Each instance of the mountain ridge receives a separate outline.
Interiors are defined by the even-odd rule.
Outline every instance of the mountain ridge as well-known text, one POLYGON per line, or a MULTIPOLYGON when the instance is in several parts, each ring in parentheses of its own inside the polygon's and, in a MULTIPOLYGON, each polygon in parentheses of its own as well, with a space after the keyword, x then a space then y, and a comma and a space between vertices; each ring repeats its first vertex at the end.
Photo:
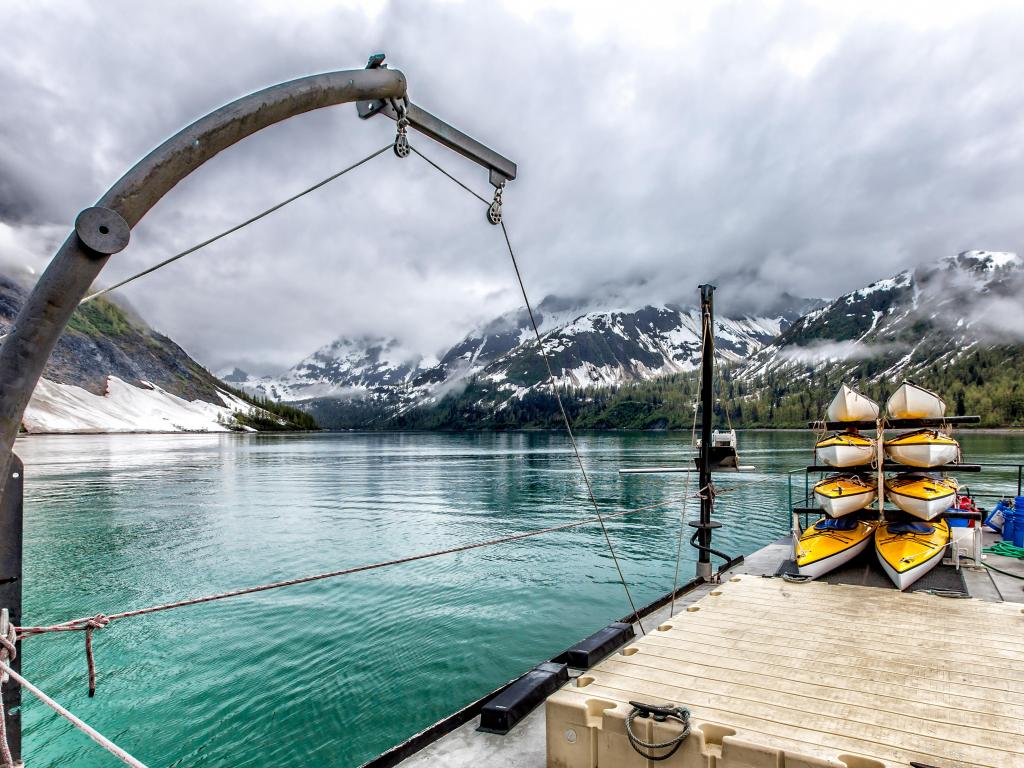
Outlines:
MULTIPOLYGON (((1021 360, 1024 327, 1014 327, 1014 298, 1024 290, 1024 265, 1016 255, 1002 252, 966 251, 874 282, 777 324, 724 317, 715 322, 722 402, 715 410, 738 426, 799 426, 818 417, 839 383, 848 381, 881 398, 889 383, 909 377, 944 387, 957 408, 973 402, 991 425, 1024 421, 1024 389, 999 362, 1021 360)), ((699 317, 690 310, 665 306, 630 311, 585 313, 543 333, 543 343, 572 414, 582 428, 675 428, 692 420, 699 341, 699 317)), ((381 407, 367 401, 312 398, 304 404, 327 424, 348 428, 458 429, 557 426, 559 418, 535 340, 520 327, 521 336, 514 340, 506 323, 504 342, 493 347, 499 352, 482 365, 475 351, 482 340, 468 338, 441 359, 461 359, 471 371, 447 390, 381 407)))
MULTIPOLYGON (((385 338, 341 338, 317 350, 280 377, 254 378, 237 369, 224 374, 225 380, 264 396, 302 404, 330 425, 350 427, 372 412, 374 422, 389 420, 414 408, 431 406, 479 381, 488 384, 499 398, 513 401, 547 386, 547 372, 537 352, 537 342, 526 310, 513 310, 476 327, 455 345, 433 357, 405 354, 399 341, 385 338), (348 412, 353 418, 337 419, 340 412, 348 412)), ((615 385, 696 369, 700 355, 700 317, 698 309, 669 304, 628 309, 608 309, 612 302, 587 302, 548 297, 538 305, 536 316, 547 356, 559 385, 572 388, 615 385)), ((815 300, 793 299, 793 308, 776 317, 725 317, 716 326, 716 351, 723 363, 740 361, 776 337, 789 323, 801 316, 795 307, 813 304, 815 300)))

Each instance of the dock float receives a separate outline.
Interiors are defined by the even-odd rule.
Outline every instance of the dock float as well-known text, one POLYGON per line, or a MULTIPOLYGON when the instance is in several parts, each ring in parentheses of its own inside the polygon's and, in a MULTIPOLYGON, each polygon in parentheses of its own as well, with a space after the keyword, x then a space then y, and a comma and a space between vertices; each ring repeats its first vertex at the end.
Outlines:
MULTIPOLYGON (((555 692, 546 702, 547 768, 888 768, 1024 768, 1024 609, 1020 604, 988 602, 841 584, 800 583, 748 575, 733 578, 555 692), (642 756, 626 736, 626 721, 633 709, 631 701, 689 709, 691 731, 671 757, 658 761, 642 756)), ((684 730, 678 721, 635 718, 633 735, 648 743, 670 743, 684 730)), ((647 752, 662 757, 668 748, 647 752)))

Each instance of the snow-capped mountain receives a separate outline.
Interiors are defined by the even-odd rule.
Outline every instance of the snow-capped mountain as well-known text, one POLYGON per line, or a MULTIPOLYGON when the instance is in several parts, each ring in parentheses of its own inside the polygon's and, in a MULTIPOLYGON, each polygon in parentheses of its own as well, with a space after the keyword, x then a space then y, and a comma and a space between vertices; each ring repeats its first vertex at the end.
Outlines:
MULTIPOLYGON (((225 381, 273 399, 305 403, 322 416, 325 401, 353 403, 360 408, 375 406, 397 414, 413 406, 430 404, 473 381, 488 383, 501 398, 520 398, 539 387, 547 387, 547 374, 537 353, 537 342, 526 309, 507 313, 475 329, 448 350, 433 358, 403 348, 397 340, 376 338, 340 339, 307 357, 282 376, 257 379, 237 370, 222 375, 225 381)), ((572 388, 611 386, 695 369, 700 357, 700 310, 672 305, 620 309, 599 303, 548 297, 537 307, 536 316, 547 354, 559 383, 572 388)), ((807 300, 788 299, 789 308, 772 317, 747 316, 716 321, 716 354, 727 363, 744 360, 777 337, 807 307, 807 300)))
POLYGON ((797 376, 809 376, 824 369, 868 370, 869 379, 914 378, 933 365, 952 365, 978 348, 1002 344, 1020 344, 1024 337, 1019 297, 1024 286, 1024 262, 1012 253, 973 250, 940 260, 937 264, 906 271, 840 297, 798 319, 773 342, 754 354, 741 370, 740 378, 751 380, 787 369, 797 376))
MULTIPOLYGON (((22 428, 26 433, 95 432, 194 432, 288 428, 295 425, 243 399, 220 382, 173 341, 152 329, 128 306, 102 298, 81 306, 73 315, 50 358, 23 417, 22 428)), ((0 333, 6 332, 27 296, 34 276, 28 271, 15 270, 0 277, 0 333)))

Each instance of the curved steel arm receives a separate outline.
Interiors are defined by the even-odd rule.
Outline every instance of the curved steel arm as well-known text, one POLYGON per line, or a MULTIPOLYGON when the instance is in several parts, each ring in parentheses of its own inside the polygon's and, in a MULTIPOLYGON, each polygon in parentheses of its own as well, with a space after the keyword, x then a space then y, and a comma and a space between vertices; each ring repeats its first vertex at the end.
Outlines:
MULTIPOLYGON (((406 95, 406 79, 399 70, 381 68, 340 71, 310 76, 276 85, 236 100, 203 117, 164 142, 127 172, 98 202, 98 206, 113 210, 132 228, 177 183, 225 148, 260 130, 291 117, 323 107, 362 100, 399 99, 406 95)), ((73 231, 57 252, 26 301, 0 351, 0 483, 5 483, 13 446, 25 410, 44 367, 69 318, 110 257, 87 247, 73 231)))

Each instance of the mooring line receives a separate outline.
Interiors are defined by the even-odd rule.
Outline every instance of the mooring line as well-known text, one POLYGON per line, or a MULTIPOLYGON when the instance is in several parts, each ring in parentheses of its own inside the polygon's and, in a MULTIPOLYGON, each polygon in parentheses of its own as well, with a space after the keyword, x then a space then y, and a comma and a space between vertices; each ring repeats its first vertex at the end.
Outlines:
POLYGON ((21 626, 16 628, 18 640, 49 633, 93 630, 100 629, 117 620, 134 617, 287 587, 369 571, 466 551, 513 542, 537 536, 583 526, 635 513, 665 508, 678 502, 667 500, 655 504, 620 511, 525 532, 384 561, 250 587, 243 588, 111 614, 98 614, 42 626, 21 626))
POLYGON ((12 669, 8 664, 0 662, 0 672, 14 680, 21 686, 29 691, 39 700, 84 733, 96 743, 126 764, 135 768, 147 768, 147 766, 83 721, 12 669))

